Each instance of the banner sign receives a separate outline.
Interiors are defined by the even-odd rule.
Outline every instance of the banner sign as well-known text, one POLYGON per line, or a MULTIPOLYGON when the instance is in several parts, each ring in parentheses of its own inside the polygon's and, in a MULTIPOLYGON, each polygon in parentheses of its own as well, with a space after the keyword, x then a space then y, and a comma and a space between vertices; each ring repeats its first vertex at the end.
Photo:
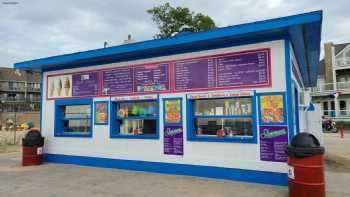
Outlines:
POLYGON ((219 98, 236 97, 241 97, 252 96, 253 94, 253 92, 251 91, 226 91, 224 92, 217 92, 201 93, 197 93, 187 94, 188 99, 197 99, 214 98, 219 98))
POLYGON ((285 147, 288 143, 288 127, 286 126, 260 126, 260 159, 263 161, 285 162, 287 161, 287 157, 285 153, 285 147))
POLYGON ((202 57, 158 63, 152 63, 140 65, 134 65, 104 69, 86 72, 48 76, 47 83, 47 99, 51 99, 71 97, 104 96, 119 96, 149 94, 179 92, 221 90, 225 90, 235 88, 240 89, 254 87, 267 87, 271 85, 271 71, 270 48, 264 48, 255 50, 214 55, 202 57))
POLYGON ((122 101, 139 100, 155 100, 159 97, 155 94, 151 94, 153 95, 141 95, 129 96, 113 97, 110 99, 113 101, 122 101))

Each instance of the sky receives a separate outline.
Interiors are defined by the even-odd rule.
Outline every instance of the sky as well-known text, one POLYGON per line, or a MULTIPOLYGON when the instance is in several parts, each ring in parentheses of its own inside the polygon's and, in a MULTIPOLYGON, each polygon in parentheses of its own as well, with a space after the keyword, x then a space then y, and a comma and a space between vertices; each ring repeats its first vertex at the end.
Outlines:
POLYGON ((304 0, 300 1, 292 0, 187 0, 166 1, 156 0, 129 0, 125 1, 119 0, 37 0, 0 0, 0 67, 12 67, 14 63, 34 59, 94 49, 103 47, 103 43, 107 41, 109 46, 122 44, 130 33, 135 41, 150 40, 159 31, 146 10, 155 6, 168 2, 173 6, 187 7, 192 11, 210 16, 215 22, 217 26, 221 27, 296 14, 323 9, 322 43, 331 41, 337 43, 350 42, 350 2, 346 0, 304 0))

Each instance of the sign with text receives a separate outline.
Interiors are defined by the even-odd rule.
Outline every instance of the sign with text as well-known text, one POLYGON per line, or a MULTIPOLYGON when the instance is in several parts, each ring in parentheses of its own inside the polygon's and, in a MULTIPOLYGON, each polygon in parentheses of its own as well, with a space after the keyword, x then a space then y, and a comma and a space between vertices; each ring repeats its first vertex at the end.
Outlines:
POLYGON ((83 73, 73 74, 72 77, 72 96, 91 96, 98 95, 99 93, 99 72, 91 72, 89 73, 83 73))
MULTIPOLYGON (((49 75, 47 79, 47 99, 51 99, 75 97, 114 96, 126 96, 165 93, 180 92, 229 90, 236 89, 267 87, 271 86, 271 61, 269 48, 263 48, 254 50, 212 55, 179 60, 171 60, 164 62, 155 62, 137 65, 128 65, 120 67, 115 67, 96 70, 62 74, 58 75, 49 75)), ((227 97, 223 94, 222 97, 227 97)))
POLYGON ((183 130, 181 125, 176 125, 178 126, 164 126, 164 154, 177 155, 183 155, 183 130))
POLYGON ((270 85, 270 51, 267 49, 262 49, 253 51, 213 56, 209 58, 193 59, 183 61, 175 62, 175 85, 174 90, 177 91, 201 90, 214 89, 219 89, 231 87, 232 88, 237 87, 241 88, 246 87, 257 87, 270 85))
POLYGON ((288 143, 288 130, 287 126, 260 126, 260 159, 263 161, 285 162, 287 161, 287 157, 285 153, 285 147, 288 143))

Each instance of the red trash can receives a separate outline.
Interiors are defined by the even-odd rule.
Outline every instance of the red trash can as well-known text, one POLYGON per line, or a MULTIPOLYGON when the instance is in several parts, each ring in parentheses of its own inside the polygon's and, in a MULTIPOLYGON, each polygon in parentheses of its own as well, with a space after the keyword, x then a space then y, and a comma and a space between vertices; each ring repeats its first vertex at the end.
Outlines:
POLYGON ((39 131, 39 130, 34 128, 29 131, 22 140, 22 166, 40 165, 43 161, 43 151, 44 139, 39 131))
POLYGON ((319 142, 316 137, 309 133, 304 132, 296 135, 293 139, 291 145, 286 146, 286 153, 288 156, 288 168, 289 166, 288 174, 289 196, 292 197, 325 197, 325 186, 324 163, 324 147, 321 147, 319 142))
POLYGON ((43 158, 42 151, 43 147, 34 146, 32 147, 27 147, 23 146, 22 149, 22 166, 25 166, 38 165, 42 164, 43 158))

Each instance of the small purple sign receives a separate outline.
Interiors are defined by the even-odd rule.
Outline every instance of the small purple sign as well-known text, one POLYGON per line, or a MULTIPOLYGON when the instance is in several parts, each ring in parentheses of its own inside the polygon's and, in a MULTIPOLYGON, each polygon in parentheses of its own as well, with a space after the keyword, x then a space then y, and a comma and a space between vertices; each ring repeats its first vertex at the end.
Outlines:
POLYGON ((183 131, 182 126, 176 125, 178 126, 164 126, 164 154, 177 155, 183 155, 183 131))
POLYGON ((72 77, 72 96, 87 96, 98 95, 99 83, 99 73, 97 72, 93 72, 89 73, 83 73, 73 74, 72 77))
POLYGON ((267 52, 261 51, 259 52, 255 52, 240 54, 236 54, 228 56, 220 57, 217 59, 218 63, 217 72, 217 86, 220 87, 228 86, 247 85, 253 85, 268 84, 268 59, 267 52))
POLYGON ((128 93, 132 93, 133 91, 133 71, 132 67, 128 67, 124 68, 120 68, 109 70, 104 71, 103 74, 103 94, 109 94, 128 93))
POLYGON ((164 91, 169 90, 169 64, 159 64, 161 65, 154 64, 150 64, 152 65, 139 66, 135 67, 134 70, 134 92, 153 92, 164 91))
POLYGON ((285 162, 287 161, 287 157, 285 153, 285 147, 288 143, 288 130, 287 126, 260 126, 260 159, 263 161, 285 162))

